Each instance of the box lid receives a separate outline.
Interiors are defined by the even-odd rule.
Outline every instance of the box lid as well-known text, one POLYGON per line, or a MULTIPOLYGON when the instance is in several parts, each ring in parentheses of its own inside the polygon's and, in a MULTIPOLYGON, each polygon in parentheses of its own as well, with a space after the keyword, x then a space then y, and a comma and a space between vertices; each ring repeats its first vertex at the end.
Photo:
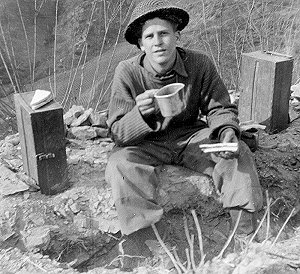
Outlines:
POLYGON ((245 53, 241 54, 243 55, 267 61, 276 63, 281 62, 290 61, 294 60, 292 56, 279 53, 270 51, 254 51, 256 52, 245 53))
POLYGON ((34 113, 48 111, 55 109, 62 109, 62 108, 61 104, 60 104, 54 100, 53 100, 41 107, 35 110, 32 109, 30 105, 30 103, 35 93, 35 91, 29 91, 31 92, 17 93, 15 95, 15 99, 22 98, 23 102, 24 100, 25 105, 23 105, 29 113, 34 113))

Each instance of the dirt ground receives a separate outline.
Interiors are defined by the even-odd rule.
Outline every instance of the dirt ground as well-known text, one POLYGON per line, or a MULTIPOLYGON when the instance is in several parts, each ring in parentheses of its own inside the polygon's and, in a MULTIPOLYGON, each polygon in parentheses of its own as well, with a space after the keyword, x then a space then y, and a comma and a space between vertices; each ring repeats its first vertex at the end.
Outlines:
MULTIPOLYGON (((264 241, 264 245, 255 244, 245 253, 233 253, 233 248, 231 244, 226 251, 224 259, 216 258, 225 244, 230 232, 230 224, 229 215, 223 210, 216 210, 213 215, 205 216, 201 215, 202 209, 197 207, 193 208, 198 214, 198 220, 202 230, 203 248, 206 255, 206 262, 198 273, 300 273, 300 119, 295 116, 287 129, 277 134, 268 134, 263 131, 258 131, 259 147, 254 154, 262 186, 265 192, 265 209, 270 200, 270 216, 269 220, 270 228, 265 221, 258 233, 264 241), (273 245, 275 238, 277 245, 273 245), (284 224, 287 219, 288 223, 284 224)), ((0 273, 74 273, 78 271, 90 273, 118 273, 118 270, 104 270, 103 267, 114 260, 109 251, 116 244, 117 240, 108 240, 107 243, 99 242, 96 235, 87 237, 76 233, 70 229, 70 224, 65 220, 57 221, 57 216, 45 205, 52 199, 35 192, 24 198, 24 195, 16 195, 10 198, 5 204, 2 200, 2 211, 8 210, 11 205, 23 207, 23 212, 39 212, 41 207, 45 212, 49 211, 46 216, 58 225, 59 231, 51 238, 51 242, 47 249, 39 252, 23 252, 18 238, 12 238, 7 246, 1 246, 0 253, 0 273), (81 262, 77 264, 71 263, 80 257, 81 262), (3 208, 4 204, 7 208, 3 208)), ((200 254, 197 238, 197 228, 191 214, 191 208, 173 210, 167 213, 165 217, 168 224, 168 231, 166 241, 172 246, 176 246, 178 255, 182 263, 187 261, 185 250, 190 248, 186 236, 184 222, 186 222, 189 232, 195 236, 195 242, 194 253, 197 264, 200 254)), ((133 272, 137 273, 171 273, 167 269, 170 264, 170 260, 160 247, 156 249, 162 251, 153 259, 133 272)), ((75 171, 77 183, 76 187, 84 186, 88 179, 90 187, 99 183, 99 175, 103 177, 104 167, 93 169, 88 164, 75 171)), ((259 220, 264 216, 265 210, 259 213, 259 220)), ((115 239, 120 235, 114 234, 115 239)), ((21 222, 16 224, 22 226, 21 222)))

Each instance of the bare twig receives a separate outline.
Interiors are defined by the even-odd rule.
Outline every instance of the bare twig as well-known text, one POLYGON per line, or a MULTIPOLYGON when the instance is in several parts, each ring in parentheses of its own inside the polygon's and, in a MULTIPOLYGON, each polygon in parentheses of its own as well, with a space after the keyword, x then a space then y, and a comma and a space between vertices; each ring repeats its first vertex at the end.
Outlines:
MULTIPOLYGON (((107 20, 107 14, 106 1, 103 1, 103 5, 104 5, 103 9, 104 13, 105 25, 104 35, 103 38, 99 55, 96 63, 97 63, 93 78, 91 89, 92 91, 90 95, 88 104, 88 108, 90 107, 95 95, 96 89, 96 77, 98 77, 99 67, 100 62, 101 58, 103 55, 105 43, 108 33, 109 28, 111 24, 115 18, 117 16, 121 6, 123 5, 121 3, 115 11, 114 11, 109 20, 107 20)), ((124 0, 121 2, 124 3, 124 0)), ((108 67, 107 71, 109 69, 108 67)))
POLYGON ((77 73, 79 68, 80 68, 80 65, 83 54, 87 47, 87 45, 85 42, 83 49, 81 53, 80 58, 78 62, 75 70, 73 76, 71 83, 69 87, 69 91, 68 89, 63 99, 62 104, 64 109, 65 109, 67 104, 69 100, 69 97, 71 93, 73 84, 76 78, 77 73))
POLYGON ((291 212, 281 228, 273 242, 271 246, 272 248, 277 241, 280 235, 288 222, 293 215, 293 214, 295 210, 295 208, 293 208, 291 212))
POLYGON ((95 107, 96 111, 103 95, 104 89, 104 85, 106 81, 112 61, 114 57, 115 53, 119 40, 119 39, 121 32, 122 27, 121 29, 122 16, 121 18, 122 12, 122 5, 120 0, 120 5, 119 7, 120 11, 120 15, 119 19, 120 21, 120 25, 117 36, 114 46, 112 55, 111 55, 108 66, 107 65, 106 71, 102 84, 101 90, 96 103, 95 107))
MULTIPOLYGON (((102 101, 104 97, 105 99, 106 94, 110 91, 110 87, 111 87, 113 81, 111 80, 109 84, 104 92, 101 97, 99 103, 98 101, 97 106, 98 108, 100 104, 102 101)), ((130 50, 126 56, 125 59, 127 59, 128 55, 129 57, 131 53, 134 48, 134 46, 132 46, 130 50)))
POLYGON ((25 39, 27 51, 27 55, 29 69, 30 75, 31 87, 33 90, 33 79, 31 78, 32 74, 32 72, 31 58, 30 54, 29 41, 26 29, 22 12, 20 7, 19 0, 16 0, 17 2, 18 9, 20 16, 21 21, 23 30, 24 32, 25 39))
POLYGON ((268 211, 271 209, 268 209, 269 206, 270 208, 272 200, 271 198, 270 201, 266 204, 268 204, 268 206, 260 222, 254 233, 250 239, 247 246, 248 247, 252 241, 253 241, 262 225, 268 213, 268 211))
POLYGON ((33 61, 32 78, 32 83, 36 82, 35 81, 35 73, 36 59, 36 55, 37 39, 37 18, 38 14, 37 5, 37 0, 34 0, 35 4, 34 21, 34 33, 33 50, 33 61))
POLYGON ((27 262, 35 266, 36 267, 40 270, 46 273, 49 272, 47 270, 41 267, 41 266, 30 260, 30 258, 26 258, 25 261, 26 262, 27 262))
POLYGON ((205 257, 203 246, 202 232, 201 229, 197 216, 195 210, 192 210, 191 212, 195 223, 198 235, 199 247, 201 259, 205 257))
MULTIPOLYGON (((10 66, 11 66, 12 74, 11 73, 9 70, 3 55, 2 52, 1 53, 1 58, 3 63, 4 63, 7 73, 9 76, 11 83, 14 88, 15 92, 16 92, 19 90, 18 79, 16 78, 15 69, 13 65, 14 64, 10 55, 10 53, 5 36, 5 35, 1 21, 0 19, 0 24, 1 36, 2 36, 5 48, 6 55, 8 59, 10 66), (13 80, 14 77, 15 83, 13 80)), ((0 50, 1 51, 1 47, 0 50)))
POLYGON ((267 207, 267 224, 266 235, 266 239, 267 241, 269 237, 270 225, 270 201, 268 192, 266 189, 266 193, 267 207))
POLYGON ((242 212, 242 210, 240 210, 233 230, 226 242, 224 246, 220 252, 216 257, 217 259, 221 259, 223 256, 223 254, 232 240, 237 229, 238 225, 239 224, 242 212))
POLYGON ((58 6, 59 0, 56 0, 55 13, 55 19, 54 36, 54 40, 53 57, 53 89, 54 97, 56 97, 56 90, 57 86, 56 81, 56 59, 57 41, 57 35, 58 17, 58 6))
POLYGON ((196 271, 197 267, 196 266, 195 260, 194 249, 194 236, 192 233, 191 238, 191 245, 190 247, 191 259, 193 271, 196 271))
POLYGON ((181 268, 184 273, 188 272, 187 271, 187 268, 185 267, 184 266, 181 262, 177 252, 175 248, 173 251, 174 255, 179 267, 181 268))
POLYGON ((184 227, 185 233, 189 246, 190 258, 193 271, 197 270, 196 269, 196 266, 194 258, 193 243, 194 235, 190 236, 188 227, 187 220, 186 216, 183 217, 184 221, 184 227))
POLYGON ((186 247, 185 251, 187 259, 187 270, 188 272, 191 268, 191 261, 189 251, 186 247))
POLYGON ((10 44, 11 56, 12 54, 11 61, 11 65, 13 72, 17 87, 19 93, 20 91, 21 93, 20 83, 20 79, 18 71, 17 59, 16 58, 15 53, 14 42, 13 44, 11 33, 12 33, 9 16, 8 17, 8 37, 10 44))
MULTIPOLYGON (((244 31, 244 33, 241 44, 241 48, 240 53, 241 53, 244 51, 245 43, 248 30, 251 20, 252 13, 254 9, 255 5, 255 0, 253 0, 252 3, 251 7, 248 14, 246 25, 244 31)), ((238 67, 238 71, 240 70, 242 55, 240 54, 240 56, 238 62, 237 61, 238 67)), ((239 81, 239 79, 237 79, 236 82, 237 84, 239 81)), ((239 76, 238 74, 237 77, 239 76)))
POLYGON ((160 244, 171 260, 178 273, 182 273, 182 272, 176 260, 172 254, 168 249, 162 240, 159 234, 155 225, 156 224, 153 224, 151 225, 154 232, 156 236, 156 237, 160 244))
POLYGON ((17 90, 14 83, 10 72, 4 57, 0 48, 0 55, 2 62, 4 65, 5 69, 7 73, 11 83, 14 89, 14 92, 17 93, 17 90))
POLYGON ((5 250, 3 254, 1 255, 0 260, 10 251, 14 248, 10 247, 9 248, 5 250))

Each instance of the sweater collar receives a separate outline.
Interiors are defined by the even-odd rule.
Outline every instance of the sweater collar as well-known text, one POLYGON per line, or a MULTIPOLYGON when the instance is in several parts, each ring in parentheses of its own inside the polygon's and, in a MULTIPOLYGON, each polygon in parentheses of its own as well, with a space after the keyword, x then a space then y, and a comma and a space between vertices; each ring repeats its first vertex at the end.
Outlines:
POLYGON ((174 76, 175 73, 184 77, 188 77, 188 75, 185 68, 184 63, 182 58, 183 58, 182 54, 185 55, 185 51, 183 49, 179 48, 177 48, 176 56, 176 60, 174 65, 171 70, 170 70, 163 75, 158 75, 151 65, 150 64, 146 57, 145 59, 146 54, 144 53, 140 54, 140 56, 138 58, 138 63, 142 66, 143 66, 145 70, 152 74, 154 77, 161 78, 168 78, 174 76))

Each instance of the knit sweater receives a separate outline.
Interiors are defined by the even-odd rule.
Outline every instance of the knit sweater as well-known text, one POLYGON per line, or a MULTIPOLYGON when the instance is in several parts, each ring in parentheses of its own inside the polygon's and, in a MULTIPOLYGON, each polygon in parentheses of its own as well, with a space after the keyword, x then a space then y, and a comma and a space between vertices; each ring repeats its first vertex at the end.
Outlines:
POLYGON ((120 62, 116 68, 111 90, 111 97, 108 112, 108 122, 109 132, 116 145, 121 146, 137 145, 144 140, 164 140, 167 138, 176 141, 177 137, 182 136, 183 132, 195 128, 209 127, 211 130, 211 138, 218 138, 219 134, 224 128, 231 127, 239 134, 239 126, 238 115, 236 106, 230 103, 230 98, 227 90, 223 82, 218 74, 212 61, 203 53, 186 49, 177 48, 177 55, 175 64, 173 68, 173 76, 162 78, 146 70, 142 64, 145 54, 143 53, 130 59, 120 62), (151 115, 145 119, 141 114, 136 104, 135 100, 136 96, 150 89, 157 89, 174 82, 179 82, 185 84, 183 92, 183 96, 186 102, 186 109, 173 118, 163 118, 159 112, 151 115), (206 116, 206 122, 200 119, 200 112, 202 116, 206 116))

